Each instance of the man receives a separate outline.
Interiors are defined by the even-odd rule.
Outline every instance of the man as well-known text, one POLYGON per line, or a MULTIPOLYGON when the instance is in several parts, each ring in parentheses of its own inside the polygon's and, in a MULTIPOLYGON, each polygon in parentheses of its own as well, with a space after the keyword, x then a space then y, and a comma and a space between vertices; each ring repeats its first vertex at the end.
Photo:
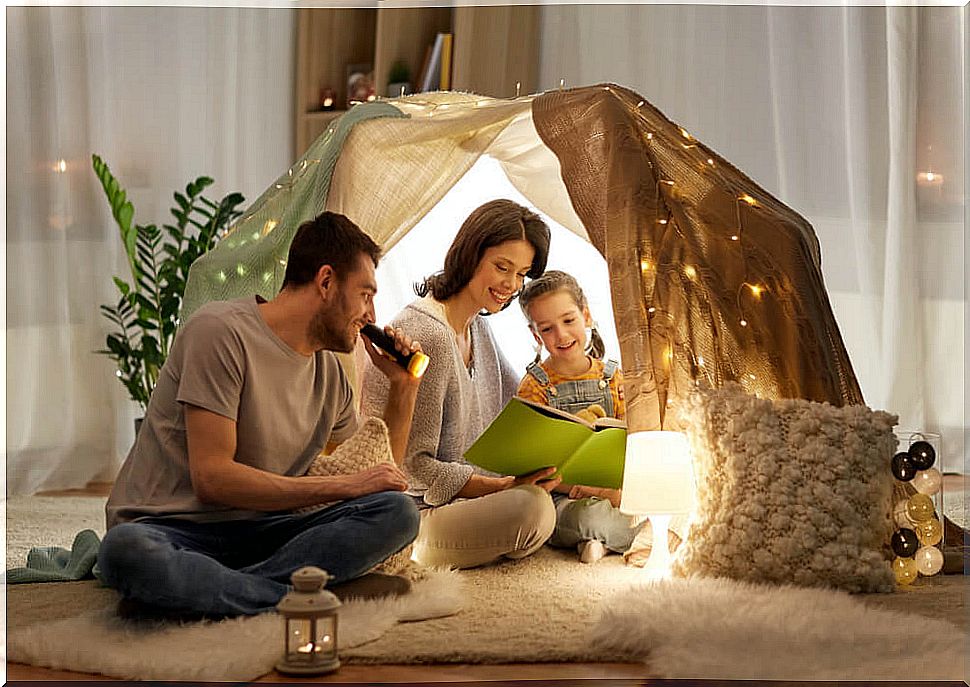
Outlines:
MULTIPOLYGON (((358 424, 350 385, 332 351, 351 352, 362 325, 374 321, 375 270, 380 248, 345 216, 326 212, 299 227, 290 247, 283 286, 272 302, 256 297, 206 304, 184 324, 162 369, 137 440, 118 476, 106 508, 108 530, 98 555, 102 579, 144 610, 219 616, 258 613, 272 609, 287 591, 291 572, 307 564, 324 568, 339 582, 355 578, 410 543, 418 532, 419 517, 399 466, 388 463, 353 475, 324 477, 304 475, 315 456, 352 436, 358 424), (316 512, 296 514, 291 510, 337 500, 342 502, 316 512)), ((367 353, 393 386, 384 413, 395 460, 403 458, 419 382, 365 339, 367 353)), ((405 334, 389 330, 399 351, 420 350, 405 334)))

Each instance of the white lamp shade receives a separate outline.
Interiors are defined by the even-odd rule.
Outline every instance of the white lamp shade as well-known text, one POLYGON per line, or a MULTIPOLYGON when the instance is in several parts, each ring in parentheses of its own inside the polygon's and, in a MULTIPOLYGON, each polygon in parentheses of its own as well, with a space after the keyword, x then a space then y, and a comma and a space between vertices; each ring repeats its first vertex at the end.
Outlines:
POLYGON ((629 434, 627 438, 622 494, 620 512, 637 515, 689 513, 693 508, 695 497, 695 483, 689 445, 686 437, 682 432, 664 431, 644 431, 629 434))

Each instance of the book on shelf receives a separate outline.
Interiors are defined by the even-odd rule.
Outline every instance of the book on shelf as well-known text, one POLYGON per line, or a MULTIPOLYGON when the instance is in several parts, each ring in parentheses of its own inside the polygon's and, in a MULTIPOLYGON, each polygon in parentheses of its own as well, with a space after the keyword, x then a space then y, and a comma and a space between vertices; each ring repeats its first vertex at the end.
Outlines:
POLYGON ((421 91, 440 90, 450 87, 452 34, 439 32, 436 36, 435 40, 430 49, 430 55, 422 72, 418 82, 421 91))
POLYGON ((443 34, 441 58, 441 64, 439 86, 439 90, 449 90, 451 86, 452 47, 453 38, 452 33, 443 34))
POLYGON ((624 423, 614 418, 599 418, 595 424, 566 412, 514 396, 489 426, 467 451, 464 456, 468 462, 499 474, 519 476, 554 466, 565 484, 582 485, 621 489, 625 454, 626 428, 624 423))
POLYGON ((414 85, 415 85, 416 92, 420 92, 424 90, 423 85, 425 81, 433 49, 433 44, 427 45, 421 67, 414 85))

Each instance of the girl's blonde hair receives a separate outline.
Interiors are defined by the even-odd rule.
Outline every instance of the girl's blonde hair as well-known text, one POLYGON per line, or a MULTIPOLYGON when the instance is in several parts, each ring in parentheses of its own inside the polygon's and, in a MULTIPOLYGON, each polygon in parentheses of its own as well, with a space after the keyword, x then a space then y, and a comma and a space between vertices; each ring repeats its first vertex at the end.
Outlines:
MULTIPOLYGON (((564 272, 557 270, 548 270, 538 277, 530 281, 524 285, 519 295, 519 304, 530 326, 534 327, 534 322, 529 313, 529 305, 539 297, 560 291, 566 291, 580 310, 588 311, 588 302, 584 293, 575 278, 564 272)), ((594 324, 591 328, 590 337, 586 350, 588 354, 598 359, 602 359, 605 354, 605 345, 594 324)), ((537 353, 535 362, 539 362, 541 355, 541 349, 537 353)))

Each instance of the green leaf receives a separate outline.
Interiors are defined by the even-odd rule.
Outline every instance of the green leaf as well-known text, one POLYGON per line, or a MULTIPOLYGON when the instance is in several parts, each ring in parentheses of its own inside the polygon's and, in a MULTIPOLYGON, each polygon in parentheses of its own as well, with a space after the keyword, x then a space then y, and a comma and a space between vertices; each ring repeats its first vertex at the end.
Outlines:
POLYGON ((126 202, 122 204, 117 213, 116 218, 119 224, 126 229, 131 225, 134 213, 133 205, 129 202, 126 202))
POLYGON ((131 288, 129 284, 117 277, 113 277, 113 281, 121 293, 125 295, 129 293, 131 288))
POLYGON ((111 353, 120 357, 126 357, 130 349, 123 344, 119 338, 113 335, 109 335, 106 340, 106 344, 111 353))
POLYGON ((157 322, 140 317, 135 322, 144 329, 149 330, 157 330, 158 326, 157 322))

